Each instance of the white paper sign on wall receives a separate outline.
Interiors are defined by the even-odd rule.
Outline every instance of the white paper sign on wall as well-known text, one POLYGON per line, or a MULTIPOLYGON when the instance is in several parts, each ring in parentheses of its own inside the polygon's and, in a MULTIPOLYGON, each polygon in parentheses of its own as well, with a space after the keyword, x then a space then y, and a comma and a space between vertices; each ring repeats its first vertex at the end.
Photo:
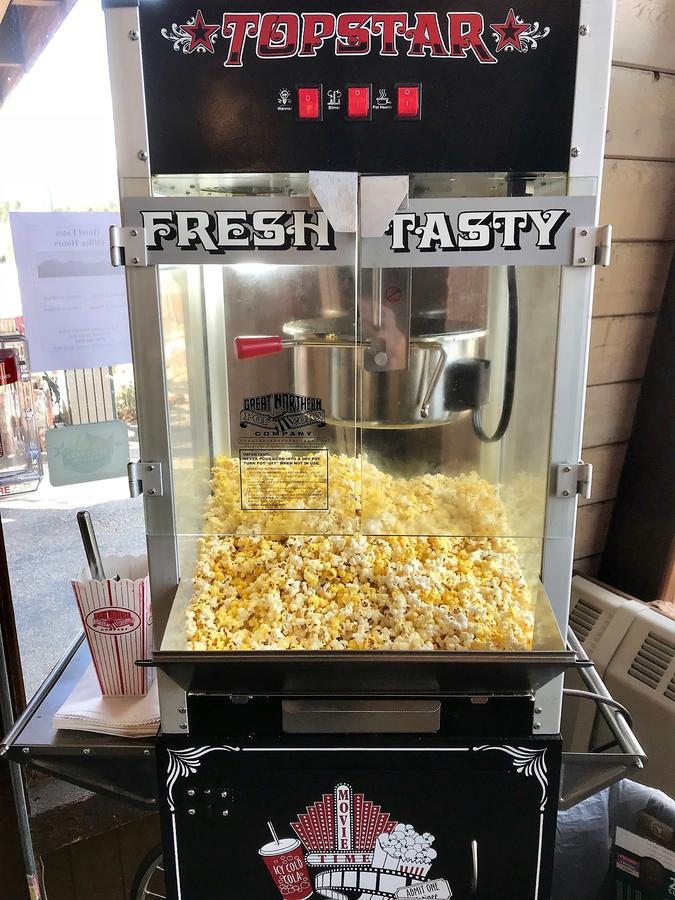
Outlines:
POLYGON ((131 362, 131 353, 124 276, 123 270, 114 268, 110 263, 108 227, 119 222, 119 214, 106 212, 29 213, 17 212, 9 214, 27 337, 30 343, 32 368, 36 371, 101 367, 131 362))

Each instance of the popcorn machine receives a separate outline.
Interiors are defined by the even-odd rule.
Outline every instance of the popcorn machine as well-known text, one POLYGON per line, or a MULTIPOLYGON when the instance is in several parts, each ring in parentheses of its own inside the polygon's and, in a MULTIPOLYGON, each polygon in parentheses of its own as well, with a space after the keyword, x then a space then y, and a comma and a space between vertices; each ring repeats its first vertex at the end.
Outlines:
POLYGON ((172 900, 352 898, 548 897, 561 762, 559 731, 563 672, 582 661, 565 642, 577 496, 591 486, 579 451, 594 265, 608 263, 610 231, 597 225, 613 15, 612 0, 461 4, 349 3, 287 6, 112 0, 105 4, 123 223, 110 231, 113 262, 126 266, 142 456, 129 470, 132 493, 144 495, 154 622, 162 720, 158 751, 166 871, 172 900))

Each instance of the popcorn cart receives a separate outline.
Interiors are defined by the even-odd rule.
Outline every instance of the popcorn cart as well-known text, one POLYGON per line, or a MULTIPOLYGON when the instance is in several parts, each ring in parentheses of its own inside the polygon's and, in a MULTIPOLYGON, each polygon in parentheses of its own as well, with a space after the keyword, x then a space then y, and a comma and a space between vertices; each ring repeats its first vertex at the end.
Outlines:
MULTIPOLYGON (((565 671, 588 663, 579 645, 566 640, 576 503, 590 488, 590 468, 579 459, 594 266, 609 262, 609 229, 597 224, 614 8, 610 0, 431 3, 422 11, 407 3, 292 4, 108 0, 106 13, 123 223, 110 231, 113 262, 126 267, 142 455, 129 469, 132 494, 144 496, 155 636, 162 725, 156 748, 168 894, 171 900, 457 898, 545 898, 549 895, 561 766, 560 715, 565 671)), ((643 753, 622 718, 610 710, 623 756, 616 754, 613 778, 643 753)))

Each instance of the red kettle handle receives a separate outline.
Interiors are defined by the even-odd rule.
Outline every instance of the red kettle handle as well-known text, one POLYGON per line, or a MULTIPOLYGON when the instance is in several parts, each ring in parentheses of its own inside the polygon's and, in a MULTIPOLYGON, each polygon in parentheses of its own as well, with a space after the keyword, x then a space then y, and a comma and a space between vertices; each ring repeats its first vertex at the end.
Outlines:
POLYGON ((261 336, 241 336, 234 339, 235 354, 236 358, 240 360, 253 358, 275 354, 281 352, 283 348, 282 341, 282 337, 278 335, 263 335, 261 336))

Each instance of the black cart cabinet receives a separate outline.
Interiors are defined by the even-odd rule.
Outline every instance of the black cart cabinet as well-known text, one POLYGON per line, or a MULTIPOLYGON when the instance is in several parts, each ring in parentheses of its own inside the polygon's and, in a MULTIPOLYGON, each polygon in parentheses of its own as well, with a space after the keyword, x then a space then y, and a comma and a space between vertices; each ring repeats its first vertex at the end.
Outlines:
POLYGON ((158 760, 167 875, 173 896, 193 900, 260 900, 319 897, 382 900, 390 898, 525 899, 549 896, 560 762, 560 742, 556 737, 538 740, 466 742, 404 736, 288 737, 274 742, 239 736, 210 745, 168 735, 159 738, 158 760))

